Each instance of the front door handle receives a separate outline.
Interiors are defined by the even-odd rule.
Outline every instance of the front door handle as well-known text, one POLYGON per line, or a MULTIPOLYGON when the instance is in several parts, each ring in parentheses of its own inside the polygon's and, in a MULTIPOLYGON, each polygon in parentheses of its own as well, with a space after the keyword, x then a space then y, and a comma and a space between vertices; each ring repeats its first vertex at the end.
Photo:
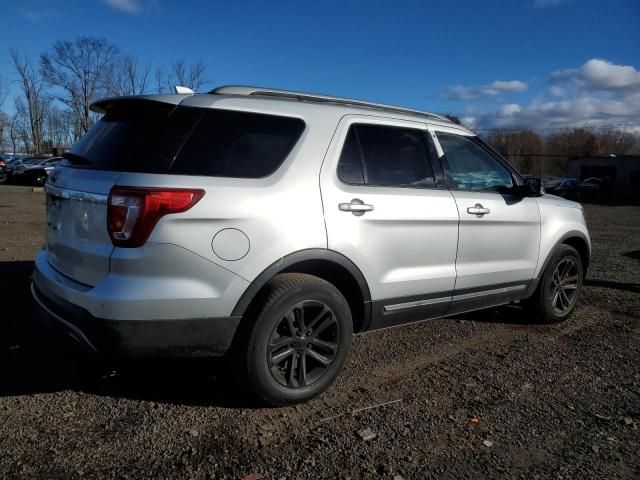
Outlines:
POLYGON ((470 214, 475 215, 479 218, 480 218, 485 215, 490 213, 490 209, 486 208, 484 208, 482 204, 478 203, 473 207, 471 207, 467 208, 467 212, 470 214))
POLYGON ((356 216, 361 216, 365 213, 374 209, 373 205, 366 204, 361 200, 356 198, 349 203, 339 203, 339 211, 351 212, 356 216))

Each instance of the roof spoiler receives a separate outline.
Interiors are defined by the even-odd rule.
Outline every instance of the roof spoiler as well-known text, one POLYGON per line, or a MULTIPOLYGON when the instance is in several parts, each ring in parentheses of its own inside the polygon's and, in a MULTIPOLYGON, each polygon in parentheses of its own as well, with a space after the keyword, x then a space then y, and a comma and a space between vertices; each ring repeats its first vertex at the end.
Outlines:
POLYGON ((111 97, 98 100, 90 105, 90 110, 104 115, 110 109, 128 104, 145 103, 162 103, 177 106, 186 98, 184 94, 179 95, 175 94, 152 94, 148 95, 139 95, 115 97, 111 97))

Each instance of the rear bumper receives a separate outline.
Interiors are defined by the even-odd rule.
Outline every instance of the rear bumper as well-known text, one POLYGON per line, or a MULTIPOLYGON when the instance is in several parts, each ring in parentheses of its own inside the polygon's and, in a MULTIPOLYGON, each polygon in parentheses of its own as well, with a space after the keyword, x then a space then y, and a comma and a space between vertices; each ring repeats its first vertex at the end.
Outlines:
POLYGON ((221 356, 229 349, 240 321, 240 317, 157 320, 112 320, 93 317, 89 312, 64 300, 52 293, 32 283, 31 291, 43 319, 61 328, 89 353, 115 357, 148 356, 181 357, 210 357, 221 356))

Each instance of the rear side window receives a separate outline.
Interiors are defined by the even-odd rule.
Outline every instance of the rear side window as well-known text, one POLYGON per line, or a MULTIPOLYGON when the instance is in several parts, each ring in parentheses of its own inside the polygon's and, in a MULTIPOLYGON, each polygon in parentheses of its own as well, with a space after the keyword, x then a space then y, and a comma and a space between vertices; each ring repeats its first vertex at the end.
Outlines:
POLYGON ((341 181, 352 184, 363 184, 375 186, 420 187, 433 187, 435 183, 433 174, 429 160, 424 134, 421 130, 408 128, 358 124, 350 127, 338 165, 338 176, 341 181))
POLYGON ((70 150, 76 157, 76 166, 82 168, 147 173, 250 178, 260 178, 273 173, 285 159, 299 138, 304 128, 304 123, 301 119, 236 111, 179 107, 148 102, 144 105, 130 105, 110 111, 70 150))
POLYGON ((206 112, 178 154, 169 172, 176 174, 247 178, 258 178, 266 176, 274 172, 284 160, 298 139, 304 127, 304 122, 298 119, 251 113, 216 110, 211 110, 206 112))

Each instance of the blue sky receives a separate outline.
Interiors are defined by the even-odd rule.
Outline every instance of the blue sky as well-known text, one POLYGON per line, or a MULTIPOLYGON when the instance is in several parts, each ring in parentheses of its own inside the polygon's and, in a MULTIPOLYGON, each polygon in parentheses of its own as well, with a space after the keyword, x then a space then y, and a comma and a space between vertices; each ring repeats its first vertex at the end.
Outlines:
MULTIPOLYGON (((617 0, 389 1, 365 0, 284 1, 62 0, 4 0, 0 20, 0 75, 15 93, 18 87, 8 53, 11 47, 35 59, 57 39, 73 39, 83 34, 104 37, 119 46, 122 51, 159 66, 179 58, 205 62, 208 87, 224 84, 251 84, 348 96, 439 112, 452 112, 466 118, 479 128, 529 126, 542 129, 587 122, 640 127, 640 0, 617 0)), ((5 102, 4 111, 12 111, 11 97, 5 102)))

